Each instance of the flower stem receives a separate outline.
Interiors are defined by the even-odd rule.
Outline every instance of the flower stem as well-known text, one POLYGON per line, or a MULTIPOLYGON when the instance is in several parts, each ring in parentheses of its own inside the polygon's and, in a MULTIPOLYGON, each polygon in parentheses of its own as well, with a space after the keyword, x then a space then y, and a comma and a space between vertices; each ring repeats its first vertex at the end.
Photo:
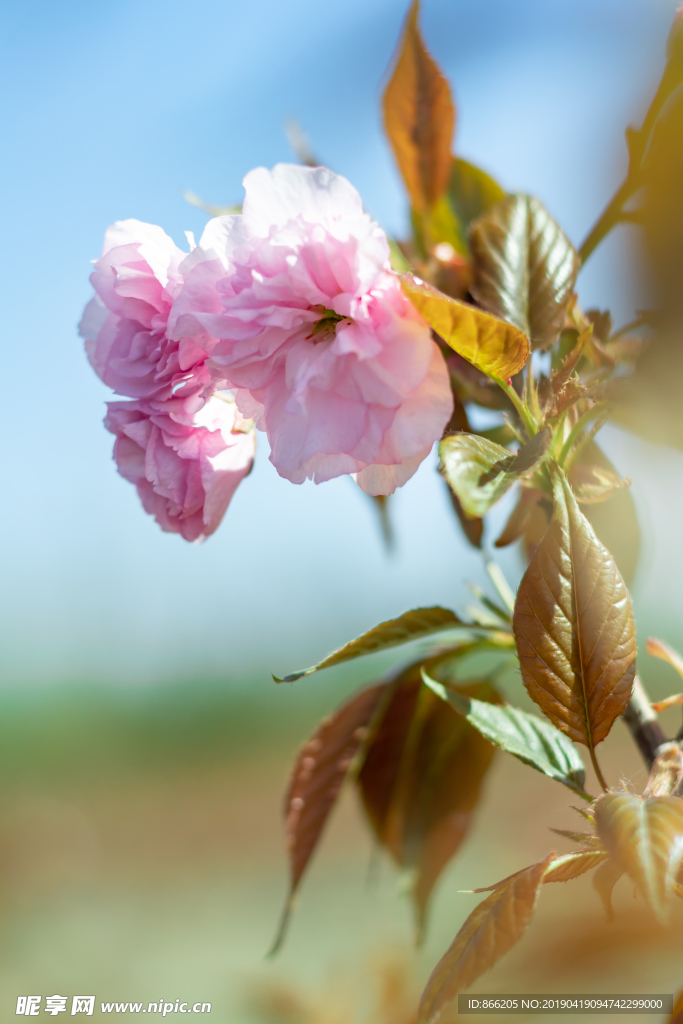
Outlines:
POLYGON ((496 382, 504 391, 511 401, 519 415, 523 423, 529 438, 533 438, 536 434, 538 430, 538 426, 532 415, 515 390, 512 384, 500 378, 493 378, 496 382))
POLYGON ((562 447, 558 461, 559 465, 563 466, 571 450, 587 423, 598 414, 598 410, 597 406, 593 406, 582 414, 570 432, 562 447))
POLYGON ((612 198, 578 251, 582 266, 592 253, 606 236, 622 219, 624 213, 623 208, 626 202, 634 191, 634 184, 631 179, 627 177, 612 198))

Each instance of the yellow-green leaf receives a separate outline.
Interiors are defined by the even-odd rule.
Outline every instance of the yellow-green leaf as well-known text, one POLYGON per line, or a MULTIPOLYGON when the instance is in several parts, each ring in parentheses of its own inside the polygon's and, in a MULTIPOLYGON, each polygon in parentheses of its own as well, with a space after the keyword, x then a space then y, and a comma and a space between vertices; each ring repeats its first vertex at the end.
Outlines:
POLYGON ((456 352, 482 372, 495 379, 505 381, 521 370, 526 363, 530 352, 529 343, 524 334, 514 326, 467 303, 451 298, 413 275, 399 275, 404 292, 433 330, 456 352))
POLYGON ((448 191, 448 199, 457 216, 464 235, 466 236, 472 222, 483 215, 504 198, 505 193, 495 180, 476 166, 461 158, 454 158, 452 162, 448 191))
POLYGON ((553 465, 554 507, 551 523, 535 553, 518 589, 513 625, 523 681, 530 695, 554 724, 576 742, 586 744, 594 758, 594 747, 606 737, 617 717, 623 713, 630 697, 635 673, 635 631, 630 598, 612 557, 597 539, 588 521, 582 514, 561 469, 553 465))
POLYGON ((276 682, 292 682, 316 671, 408 642, 441 631, 467 625, 451 611, 438 606, 414 609, 395 619, 384 622, 341 647, 313 666, 290 674, 282 678, 274 677, 276 682))
POLYGON ((521 939, 531 919, 544 876, 555 855, 551 854, 542 861, 516 874, 475 908, 467 919, 450 947, 432 973, 422 997, 418 1014, 418 1024, 432 1024, 451 1000, 489 969, 521 939))
POLYGON ((535 198, 518 194, 505 197, 471 226, 469 238, 473 276, 471 290, 478 302, 486 309, 513 324, 529 338, 534 348, 547 348, 556 341, 564 325, 566 311, 572 295, 579 264, 578 257, 572 245, 541 203, 535 198))
POLYGON ((683 861, 683 799, 671 796, 664 796, 647 799, 628 793, 608 793, 598 799, 595 809, 596 831, 616 867, 629 874, 641 895, 658 919, 664 923, 668 919, 669 899, 673 893, 677 875, 683 861))
POLYGON ((425 46, 418 25, 419 3, 414 0, 408 15, 393 73, 383 97, 384 125, 414 210, 421 214, 435 204, 446 192, 451 165, 451 146, 455 121, 455 111, 448 83, 425 46))
POLYGON ((516 481, 533 470, 547 453, 552 437, 549 429, 542 431, 520 448, 516 454, 477 434, 469 433, 457 433, 446 436, 439 443, 440 471, 459 500, 466 516, 473 518, 482 517, 516 481))

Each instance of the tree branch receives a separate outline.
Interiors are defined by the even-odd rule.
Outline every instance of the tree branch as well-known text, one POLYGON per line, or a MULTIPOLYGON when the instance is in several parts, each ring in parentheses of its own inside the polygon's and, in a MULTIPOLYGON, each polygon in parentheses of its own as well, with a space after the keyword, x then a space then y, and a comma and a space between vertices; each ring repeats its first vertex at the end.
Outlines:
POLYGON ((661 747, 669 742, 660 724, 656 713, 652 708, 649 698, 637 674, 634 681, 633 694, 623 715, 624 720, 632 735, 648 767, 651 768, 661 747))

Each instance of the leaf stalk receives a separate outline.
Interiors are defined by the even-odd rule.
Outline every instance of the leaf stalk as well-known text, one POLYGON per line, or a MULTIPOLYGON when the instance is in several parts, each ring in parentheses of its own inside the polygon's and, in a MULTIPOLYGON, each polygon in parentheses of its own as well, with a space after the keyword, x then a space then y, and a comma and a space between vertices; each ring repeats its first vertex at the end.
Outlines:
POLYGON ((593 406, 581 415, 567 437, 561 449, 558 461, 560 466, 564 466, 566 460, 571 450, 581 434, 585 426, 597 415, 598 411, 597 406, 593 406))
POLYGON ((499 378, 491 378, 499 385, 509 398, 519 415, 523 423, 529 438, 535 437, 538 431, 538 425, 530 411, 515 390, 512 384, 499 378))

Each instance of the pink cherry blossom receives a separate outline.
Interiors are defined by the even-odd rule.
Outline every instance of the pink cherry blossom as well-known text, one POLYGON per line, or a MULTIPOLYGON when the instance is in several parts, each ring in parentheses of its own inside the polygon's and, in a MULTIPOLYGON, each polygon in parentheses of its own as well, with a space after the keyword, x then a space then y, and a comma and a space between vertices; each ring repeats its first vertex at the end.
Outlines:
POLYGON ((192 413, 200 409, 207 394, 216 386, 206 365, 206 357, 216 341, 202 331, 178 341, 169 339, 167 328, 173 300, 182 288, 184 276, 199 259, 212 259, 214 223, 202 239, 202 246, 190 255, 183 252, 159 227, 133 220, 114 223, 106 232, 103 256, 97 261, 91 279, 96 294, 86 308, 79 329, 86 342, 86 350, 92 366, 103 381, 121 395, 165 404, 165 411, 177 410, 192 413))
POLYGON ((158 405, 143 400, 109 403, 105 424, 108 430, 115 435, 114 457, 119 473, 135 485, 145 510, 153 515, 163 530, 181 534, 187 541, 200 541, 214 532, 219 525, 238 485, 251 469, 255 450, 255 434, 252 424, 243 420, 231 399, 214 394, 194 417, 160 411, 158 405))
POLYGON ((384 232, 363 211, 360 196, 347 180, 325 169, 279 164, 272 172, 260 167, 246 175, 243 215, 221 219, 224 240, 223 265, 232 269, 221 273, 217 261, 197 259, 175 304, 170 334, 179 340, 204 332, 219 339, 210 352, 209 367, 233 390, 240 411, 268 434, 273 464, 282 476, 298 484, 310 477, 318 483, 343 474, 351 474, 368 494, 388 494, 410 478, 442 432, 452 413, 453 402, 446 365, 424 321, 406 298, 390 269, 388 243, 384 232))

